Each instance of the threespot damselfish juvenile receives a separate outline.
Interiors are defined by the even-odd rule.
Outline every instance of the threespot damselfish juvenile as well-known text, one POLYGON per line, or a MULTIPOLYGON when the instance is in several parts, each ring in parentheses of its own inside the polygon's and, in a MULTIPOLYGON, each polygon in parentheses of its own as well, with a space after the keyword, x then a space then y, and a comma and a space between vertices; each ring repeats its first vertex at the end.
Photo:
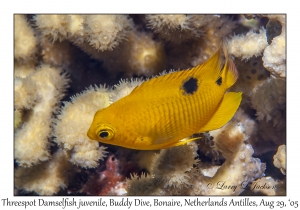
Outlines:
POLYGON ((234 84, 238 77, 238 72, 233 62, 228 56, 226 49, 224 49, 225 61, 222 66, 222 51, 220 46, 218 51, 206 62, 191 69, 174 72, 156 77, 146 81, 138 86, 128 95, 113 103, 109 106, 96 112, 92 123, 87 133, 90 139, 105 143, 133 149, 144 150, 156 150, 185 144, 190 141, 197 139, 195 138, 186 138, 196 133, 200 133, 217 129, 223 126, 232 118, 239 106, 242 98, 242 92, 226 92, 226 90, 234 84))

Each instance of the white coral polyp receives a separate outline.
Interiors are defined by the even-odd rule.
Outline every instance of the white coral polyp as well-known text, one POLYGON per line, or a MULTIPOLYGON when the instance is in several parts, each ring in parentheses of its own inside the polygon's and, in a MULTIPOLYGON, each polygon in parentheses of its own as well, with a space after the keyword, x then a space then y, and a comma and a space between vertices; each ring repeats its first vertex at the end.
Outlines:
POLYGON ((26 17, 23 15, 14 15, 14 29, 15 27, 14 34, 14 58, 18 60, 20 63, 20 61, 26 63, 34 58, 34 54, 36 53, 37 48, 37 39, 34 35, 34 31, 29 25, 27 22, 26 17))
POLYGON ((111 35, 110 37, 107 33, 103 32, 104 33, 101 33, 99 38, 100 42, 101 43, 105 45, 109 44, 109 43, 111 40, 111 35))
POLYGON ((132 24, 131 20, 126 17, 128 16, 122 15, 86 15, 84 18, 84 31, 88 40, 90 45, 97 49, 102 51, 107 50, 111 50, 117 46, 126 36, 128 31, 132 29, 132 24))
POLYGON ((249 59, 253 56, 259 56, 268 45, 267 41, 266 30, 263 28, 261 28, 258 34, 253 31, 249 31, 246 35, 241 35, 233 36, 228 42, 228 52, 236 57, 239 57, 243 59, 249 59))
POLYGON ((52 15, 37 15, 33 18, 36 20, 36 25, 37 27, 41 32, 43 36, 51 38, 54 41, 59 40, 61 41, 67 38, 68 33, 67 28, 69 23, 68 16, 66 15, 54 15, 50 14, 52 15))
POLYGON ((197 37, 203 36, 203 27, 209 22, 207 21, 215 18, 211 15, 146 15, 146 19, 148 20, 148 26, 166 40, 174 42, 180 42, 197 37))

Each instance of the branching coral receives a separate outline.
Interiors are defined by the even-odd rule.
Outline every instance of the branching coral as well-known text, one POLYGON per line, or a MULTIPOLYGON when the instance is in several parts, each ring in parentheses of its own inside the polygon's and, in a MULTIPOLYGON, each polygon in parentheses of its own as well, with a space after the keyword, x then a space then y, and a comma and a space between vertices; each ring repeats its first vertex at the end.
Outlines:
POLYGON ((273 157, 273 163, 276 167, 280 169, 280 170, 285 176, 286 172, 286 147, 285 145, 281 145, 280 147, 279 145, 277 152, 273 157))
POLYGON ((261 72, 260 75, 264 72, 266 72, 266 70, 261 69, 261 60, 257 65, 248 67, 238 66, 240 68, 241 80, 234 86, 233 90, 239 89, 244 91, 245 96, 244 96, 242 105, 243 109, 243 113, 239 111, 236 113, 235 118, 241 121, 250 132, 246 132, 249 137, 248 142, 255 148, 255 154, 262 154, 268 151, 274 151, 280 144, 284 144, 285 140, 286 129, 285 125, 286 121, 285 117, 286 113, 286 103, 285 105, 286 92, 285 81, 281 79, 272 79, 264 74, 263 79, 257 81, 253 78, 247 79, 248 74, 244 74, 252 69, 257 72, 261 72))
POLYGON ((14 81, 15 85, 15 89, 14 105, 15 109, 31 109, 37 102, 40 96, 39 97, 38 89, 37 91, 38 86, 35 81, 31 76, 28 77, 23 79, 19 77, 15 77, 14 81))
POLYGON ((42 65, 35 73, 31 74, 24 79, 25 81, 23 85, 16 89, 19 94, 16 94, 15 101, 21 104, 28 104, 28 97, 32 99, 32 92, 37 91, 36 93, 40 99, 31 107, 33 103, 24 108, 32 108, 26 117, 26 121, 21 128, 16 131, 15 136, 15 158, 20 165, 25 166, 30 166, 39 163, 39 161, 44 161, 48 159, 50 154, 48 150, 49 145, 48 138, 50 136, 52 120, 52 113, 58 109, 58 104, 64 95, 63 93, 67 86, 68 79, 66 79, 66 75, 62 73, 61 69, 52 68, 48 65, 42 65), (36 88, 28 94, 27 90, 27 86, 36 88), (21 92, 25 93, 24 98, 22 94, 20 94, 21 92))
POLYGON ((148 22, 148 27, 154 30, 154 32, 159 34, 165 40, 177 43, 183 42, 191 39, 195 39, 200 37, 204 35, 207 29, 211 25, 216 23, 218 16, 210 15, 177 15, 169 14, 167 15, 146 15, 146 19, 148 22))
POLYGON ((278 123, 282 123, 282 120, 285 115, 286 101, 286 83, 284 80, 280 79, 268 79, 263 83, 255 87, 255 88, 252 95, 252 104, 254 108, 255 108, 257 112, 256 114, 258 118, 260 121, 264 119, 265 118, 267 122, 271 120, 272 120, 274 126, 278 124, 278 123))
POLYGON ((54 41, 58 40, 63 41, 61 40, 66 39, 68 32, 66 31, 67 23, 68 25, 68 20, 67 15, 44 15, 40 14, 42 15, 37 15, 33 18, 35 19, 37 28, 39 28, 43 36, 54 41))
POLYGON ((264 82, 270 75, 270 74, 264 67, 262 61, 261 56, 257 56, 259 57, 252 57, 246 61, 242 61, 241 59, 235 59, 235 63, 237 67, 239 74, 239 78, 237 81, 231 88, 232 91, 236 91, 238 90, 243 92, 243 102, 241 103, 250 102, 251 98, 251 96, 253 93, 253 89, 258 85, 264 82))
POLYGON ((164 150, 161 151, 156 160, 156 164, 154 166, 150 171, 151 174, 160 178, 161 183, 163 188, 167 187, 172 188, 178 187, 180 188, 189 185, 189 182, 193 173, 193 166, 199 161, 196 159, 197 155, 197 147, 195 143, 190 143, 189 145, 182 147, 176 147, 168 151, 164 150))
MULTIPOLYGON (((166 44, 167 53, 169 57, 168 62, 170 62, 170 68, 181 69, 185 69, 190 68, 204 62, 210 58, 217 50, 220 45, 221 41, 235 28, 235 22, 229 18, 224 16, 204 15, 193 15, 198 18, 191 18, 190 21, 193 22, 193 25, 197 25, 200 27, 199 30, 204 30, 200 38, 197 38, 180 43, 175 44, 168 42, 166 44), (198 19, 203 19, 207 19, 207 24, 200 26, 199 24, 198 19)), ((181 36, 181 32, 171 34, 172 37, 181 36)))
MULTIPOLYGON (((259 33, 257 33, 253 30, 251 30, 245 35, 236 35, 229 39, 228 43, 229 53, 237 57, 244 59, 248 59, 254 56, 258 56, 263 53, 262 61, 264 66, 271 74, 277 78, 285 78, 286 60, 285 45, 285 15, 264 15, 271 20, 270 21, 276 20, 281 23, 281 27, 277 27, 277 29, 281 29, 280 35, 278 36, 274 35, 274 33, 270 34, 267 34, 265 28, 260 28, 259 33)), ((279 33, 276 30, 275 34, 279 33)))
POLYGON ((15 110, 14 113, 14 128, 18 128, 22 122, 22 112, 19 110, 15 110))
POLYGON ((84 16, 82 15, 47 15, 42 14, 38 15, 35 15, 33 19, 35 20, 35 26, 38 28, 42 38, 45 38, 54 42, 57 40, 62 41, 66 39, 70 39, 71 41, 78 42, 83 42, 84 40, 84 33, 83 26, 84 16))
POLYGON ((165 39, 171 41, 176 42, 180 42, 185 41, 192 38, 194 39, 199 37, 203 35, 204 31, 202 27, 206 25, 210 19, 205 15, 175 15, 169 14, 171 15, 146 15, 146 19, 148 20, 148 26, 165 39), (197 21, 193 20, 197 18, 197 21))
POLYGON ((132 28, 133 24, 131 19, 124 15, 36 15, 34 19, 35 19, 37 28, 39 29, 43 37, 47 37, 54 41, 59 40, 69 39, 75 43, 83 43, 84 41, 88 41, 88 43, 96 49, 102 51, 107 50, 111 50, 119 44, 122 40, 126 39, 127 34, 132 28))
POLYGON ((57 193, 61 188, 65 188, 67 185, 69 176, 70 176, 73 170, 71 164, 66 158, 62 150, 56 151, 51 160, 46 161, 38 165, 27 168, 20 167, 15 170, 15 187, 29 191, 33 191, 40 195, 52 195, 57 193))
POLYGON ((285 78, 286 63, 286 59, 285 48, 286 48, 285 41, 285 31, 283 31, 280 36, 275 37, 272 42, 272 44, 265 48, 263 59, 264 65, 272 74, 273 74, 277 77, 281 78, 285 78))
POLYGON ((14 34, 14 55, 15 59, 19 62, 25 63, 29 60, 33 60, 34 57, 37 50, 37 45, 38 43, 33 30, 29 25, 25 16, 26 15, 14 15, 14 29, 15 27, 14 34))
POLYGON ((259 33, 255 33, 254 31, 250 31, 245 35, 236 35, 232 37, 228 43, 228 47, 229 53, 234 55, 235 57, 239 57, 242 59, 248 59, 252 57, 252 56, 256 56, 256 57, 262 54, 263 50, 267 47, 268 43, 267 44, 266 30, 262 27, 259 31, 259 33))
POLYGON ((127 17, 128 16, 122 15, 86 15, 84 18, 84 31, 86 35, 86 39, 88 40, 89 44, 93 46, 94 48, 102 51, 107 50, 111 50, 117 46, 120 42, 126 38, 128 31, 132 29, 132 20, 127 17))
POLYGON ((66 19, 68 23, 66 26, 66 31, 68 32, 68 36, 67 38, 76 43, 77 42, 83 42, 84 38, 84 26, 83 28, 84 16, 82 15, 76 15, 72 14, 67 16, 66 19))
POLYGON ((74 48, 69 41, 54 42, 54 43, 51 42, 47 39, 43 38, 41 39, 42 51, 41 53, 43 57, 43 62, 54 66, 66 66, 70 65, 72 57, 72 47, 74 48))
POLYGON ((175 193, 190 186, 190 182, 195 172, 194 166, 199 161, 195 159, 197 156, 197 152, 198 147, 193 141, 187 145, 161 150, 158 154, 147 156, 152 152, 144 151, 140 153, 146 153, 146 157, 150 157, 152 158, 147 160, 153 164, 148 165, 149 169, 150 175, 143 174, 140 178, 135 175, 131 176, 131 180, 127 180, 127 195, 170 195, 175 193))
POLYGON ((125 97, 125 96, 130 94, 130 93, 136 86, 140 85, 143 81, 142 79, 131 79, 130 81, 128 80, 123 80, 121 79, 119 83, 114 86, 114 93, 111 97, 112 101, 114 102, 120 99, 121 98, 125 97))
POLYGON ((134 30, 129 32, 127 36, 126 42, 122 43, 118 46, 112 51, 100 52, 85 42, 76 44, 88 54, 95 59, 103 61, 105 68, 113 72, 125 72, 126 75, 130 77, 134 75, 140 76, 144 75, 149 77, 158 73, 159 72, 164 70, 166 65, 166 56, 164 48, 162 43, 153 39, 151 34, 143 32, 143 33, 134 30))
POLYGON ((35 72, 36 68, 36 66, 34 62, 33 61, 29 61, 25 64, 21 64, 17 62, 14 63, 14 77, 26 78, 28 75, 34 72, 35 72))
POLYGON ((99 109, 107 107, 109 104, 109 91, 104 87, 100 86, 98 89, 97 85, 95 88, 91 86, 91 87, 82 93, 76 95, 71 98, 72 102, 65 102, 64 107, 59 113, 58 118, 55 122, 53 136, 55 136, 55 141, 63 148, 71 162, 82 167, 96 167, 98 164, 98 160, 103 158, 105 155, 105 147, 99 146, 98 142, 90 140, 87 136, 86 133, 89 127, 89 124, 93 121, 94 113, 99 109))
POLYGON ((263 176, 265 168, 265 164, 261 163, 261 161, 257 158, 252 157, 254 151, 250 144, 245 144, 244 141, 246 137, 244 133, 244 129, 242 124, 233 121, 222 128, 212 132, 211 131, 211 135, 214 136, 214 141, 216 149, 220 151, 226 160, 213 177, 209 177, 199 176, 197 180, 193 182, 194 190, 193 194, 212 195, 238 195, 243 192, 246 186, 254 180, 263 176))
POLYGON ((139 33, 135 32, 130 34, 128 38, 128 43, 122 51, 129 55, 123 57, 125 63, 128 63, 128 69, 134 73, 140 76, 141 75, 151 76, 165 69, 166 63, 165 65, 166 57, 165 52, 161 43, 153 40, 151 35, 144 33, 139 33))

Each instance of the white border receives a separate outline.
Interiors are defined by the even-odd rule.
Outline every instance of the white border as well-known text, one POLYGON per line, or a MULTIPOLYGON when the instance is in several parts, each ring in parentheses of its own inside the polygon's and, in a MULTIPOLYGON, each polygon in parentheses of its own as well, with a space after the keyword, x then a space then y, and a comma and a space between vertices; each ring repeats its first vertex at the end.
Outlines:
MULTIPOLYGON (((300 87, 298 87, 300 78, 299 67, 296 62, 299 61, 299 22, 300 18, 299 13, 298 6, 291 1, 257 0, 242 1, 238 0, 225 1, 220 0, 206 1, 173 1, 171 2, 154 0, 148 1, 89 1, 85 0, 81 2, 56 0, 46 1, 30 1, 2 1, 1 5, 0 22, 1 59, 2 67, 0 68, 1 76, 0 88, 2 97, 1 104, 1 122, 0 126, 2 134, 0 138, 1 142, 0 151, 1 170, 0 187, 0 202, 1 209, 8 209, 7 207, 3 207, 1 199, 8 198, 12 200, 31 200, 35 197, 14 197, 13 194, 13 94, 13 13, 24 13, 28 14, 35 13, 138 13, 142 14, 147 13, 235 13, 239 14, 244 13, 262 13, 266 14, 271 13, 287 13, 287 117, 287 156, 288 160, 287 167, 287 196, 279 197, 249 197, 259 203, 260 199, 271 200, 284 200, 287 204, 289 200, 299 200, 298 191, 300 188, 298 178, 300 173, 299 160, 299 135, 297 132, 299 129, 299 110, 300 104, 299 93, 300 87)), ((97 200, 97 197, 84 197, 85 200, 97 200)), ((171 200, 173 197, 164 197, 163 200, 171 200)), ((144 200, 152 200, 153 198, 145 196, 144 200)), ((183 209, 179 207, 171 207, 168 209, 183 209)), ((62 197, 55 197, 54 200, 60 200, 62 197)), ((142 207, 132 207, 130 209, 139 209, 142 207)), ((221 197, 212 197, 220 201, 221 197)), ((52 200, 51 196, 43 198, 52 200)), ((183 200, 183 197, 175 197, 177 199, 183 200)), ((233 198, 231 197, 226 197, 227 200, 233 198)), ((205 201, 209 197, 203 197, 205 201)), ((240 199, 240 197, 233 197, 235 199, 240 199)), ((133 200, 134 196, 129 198, 133 200)), ((225 207, 228 209, 233 207, 225 207)))

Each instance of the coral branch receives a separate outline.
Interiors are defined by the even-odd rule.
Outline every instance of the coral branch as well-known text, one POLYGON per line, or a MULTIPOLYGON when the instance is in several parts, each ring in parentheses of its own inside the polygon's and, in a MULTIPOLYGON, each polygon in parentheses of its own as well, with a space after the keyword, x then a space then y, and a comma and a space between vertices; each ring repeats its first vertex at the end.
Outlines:
POLYGON ((273 162, 274 166, 275 166, 280 169, 280 170, 285 176, 286 172, 286 146, 284 145, 280 145, 278 148, 277 152, 273 157, 273 162))
POLYGON ((14 35, 14 58, 19 62, 26 63, 30 60, 32 60, 35 58, 35 54, 37 50, 36 48, 38 43, 36 37, 34 36, 34 32, 27 22, 25 15, 14 15, 14 22, 15 26, 14 35))
POLYGON ((244 129, 242 124, 232 121, 222 128, 210 133, 214 136, 214 140, 216 149, 222 153, 226 160, 222 165, 217 171, 213 177, 209 177, 199 176, 197 180, 193 182, 194 190, 193 194, 210 195, 238 195, 245 190, 246 186, 254 180, 263 176, 265 169, 265 165, 257 158, 252 157, 254 151, 250 144, 245 144, 244 141, 246 137, 244 133, 244 129))
POLYGON ((68 155, 71 162, 82 167, 96 167, 98 164, 98 160, 103 158, 105 155, 105 147, 99 145, 97 141, 93 141, 88 138, 86 133, 89 127, 89 124, 93 121, 94 113, 100 108, 104 108, 108 106, 110 102, 109 101, 110 91, 104 87, 100 86, 98 89, 97 85, 94 89, 91 85, 91 87, 82 93, 76 95, 72 97, 72 102, 64 102, 64 108, 61 110, 55 123, 53 135, 55 137, 55 141, 61 146, 68 155))
POLYGON ((275 76, 279 78, 285 78, 286 76, 286 72, 285 74, 286 68, 286 52, 285 54, 286 44, 285 30, 284 28, 280 36, 275 37, 272 42, 264 51, 264 55, 262 59, 266 68, 269 71, 275 76))
POLYGON ((95 47, 94 48, 102 51, 107 50, 111 50, 117 46, 122 40, 126 39, 127 34, 132 28, 133 23, 131 19, 124 15, 86 15, 84 18, 84 33, 86 34, 86 38, 91 46, 95 47))
MULTIPOLYGON (((48 65, 42 65, 36 72, 28 76, 25 80, 31 80, 32 83, 27 84, 32 87, 32 84, 36 84, 35 88, 32 92, 36 91, 40 98, 39 102, 36 103, 28 114, 26 122, 23 125, 15 134, 15 158, 20 165, 25 166, 30 166, 39 163, 39 161, 44 161, 48 159, 50 155, 48 149, 49 146, 48 137, 50 137, 53 111, 57 110, 57 106, 63 96, 63 93, 67 86, 68 79, 66 79, 66 75, 61 73, 61 69, 56 69, 52 68, 48 65)), ((28 100, 25 96, 23 99, 27 101, 28 100)), ((22 98, 20 97, 16 99, 22 100, 22 98)))
POLYGON ((269 77, 269 79, 265 81, 261 84, 255 87, 255 88, 252 95, 252 104, 255 109, 256 109, 257 113, 257 117, 260 121, 264 119, 265 118, 267 122, 271 120, 272 120, 274 126, 278 124, 278 123, 282 123, 282 119, 284 115, 284 112, 286 104, 286 83, 284 80, 280 79, 270 79, 269 77), (261 102, 263 101, 264 103, 261 102))
POLYGON ((72 166, 66 158, 62 150, 60 149, 53 155, 52 159, 35 166, 33 166, 29 169, 20 167, 15 171, 15 187, 29 191, 34 191, 40 195, 52 195, 57 193, 61 188, 65 188, 67 185, 69 176, 72 174, 72 166))
POLYGON ((263 28, 261 28, 258 34, 253 31, 249 31, 246 35, 237 35, 232 37, 228 43, 228 49, 229 53, 234 55, 235 57, 239 57, 246 60, 254 56, 258 57, 257 56, 261 55, 263 51, 267 46, 268 45, 266 35, 266 30, 263 28))

